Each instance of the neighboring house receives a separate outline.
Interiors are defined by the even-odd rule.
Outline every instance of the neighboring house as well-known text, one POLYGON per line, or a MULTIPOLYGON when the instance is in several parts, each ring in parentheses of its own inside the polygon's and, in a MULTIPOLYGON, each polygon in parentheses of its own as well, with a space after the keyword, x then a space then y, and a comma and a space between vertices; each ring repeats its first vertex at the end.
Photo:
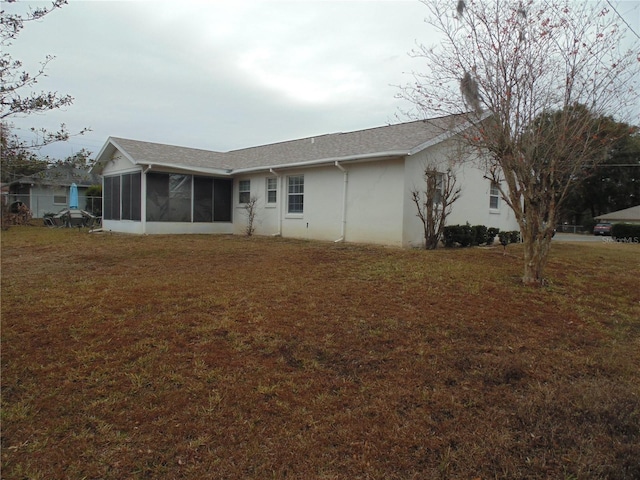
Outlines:
POLYGON ((601 222, 618 223, 636 223, 640 224, 640 205, 633 207, 609 213, 595 217, 595 219, 601 222))
POLYGON ((77 184, 80 209, 86 209, 87 199, 85 193, 88 187, 102 184, 102 179, 99 175, 92 173, 87 169, 81 169, 65 164, 52 167, 32 175, 23 177, 9 184, 8 202, 12 204, 16 202, 22 202, 30 208, 34 218, 43 218, 46 213, 56 213, 63 209, 68 207, 70 187, 73 183, 77 184))
MULTIPOLYGON (((423 230, 410 194, 413 190, 424 189, 423 171, 426 164, 436 163, 444 174, 449 167, 447 161, 458 151, 453 138, 465 128, 462 117, 453 116, 424 121, 417 121, 346 133, 337 133, 226 152, 216 152, 110 137, 98 155, 93 171, 103 175, 103 228, 110 231, 141 234, 192 233, 244 234, 247 225, 246 206, 252 197, 258 198, 255 234, 322 240, 358 242, 403 246, 420 246, 424 244, 423 230)), ((462 188, 462 196, 454 205, 447 224, 469 223, 509 230, 518 229, 514 214, 502 200, 476 159, 458 154, 454 171, 462 188)))

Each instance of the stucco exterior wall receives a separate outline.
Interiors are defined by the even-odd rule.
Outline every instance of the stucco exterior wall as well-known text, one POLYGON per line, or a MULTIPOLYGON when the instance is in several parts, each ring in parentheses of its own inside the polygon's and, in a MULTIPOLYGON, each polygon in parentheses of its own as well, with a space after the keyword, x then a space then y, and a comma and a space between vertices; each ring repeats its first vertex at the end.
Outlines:
POLYGON ((112 175, 118 173, 124 173, 127 171, 133 171, 131 170, 139 171, 142 169, 135 165, 126 158, 123 154, 118 151, 116 151, 112 156, 109 162, 106 163, 102 172, 102 175, 105 176, 112 175))
POLYGON ((502 230, 519 230, 518 225, 512 210, 499 198, 498 209, 490 209, 490 193, 491 181, 483 177, 485 173, 480 167, 480 163, 477 158, 462 154, 451 139, 407 158, 405 168, 405 184, 404 213, 403 217, 404 227, 403 245, 409 247, 419 247, 424 245, 424 236, 422 223, 417 216, 417 209, 412 199, 411 191, 415 190, 424 191, 426 187, 423 174, 426 164, 436 165, 438 171, 446 172, 447 168, 451 168, 457 179, 457 185, 461 187, 460 198, 453 204, 451 213, 447 219, 447 225, 463 224, 467 223, 474 225, 482 224, 488 227, 496 227, 502 230))
MULTIPOLYGON (((395 246, 420 247, 424 242, 422 225, 416 214, 416 207, 411 198, 413 189, 424 189, 423 173, 426 162, 435 162, 444 173, 448 168, 448 160, 456 151, 452 142, 444 142, 415 155, 394 159, 340 163, 342 169, 333 164, 303 168, 294 168, 273 172, 265 171, 235 176, 233 180, 232 222, 193 223, 187 222, 149 222, 145 220, 146 175, 142 176, 142 221, 103 221, 103 229, 127 233, 172 234, 194 233, 199 234, 245 234, 248 222, 245 206, 239 202, 239 183, 244 180, 250 180, 250 197, 257 197, 254 235, 279 235, 292 238, 371 243, 395 246), (304 176, 304 208, 302 213, 288 213, 288 178, 299 175, 304 176), (267 178, 275 178, 277 185, 276 202, 268 203, 267 178)), ((481 224, 506 230, 518 229, 512 211, 501 200, 498 209, 489 209, 490 180, 483 178, 484 173, 474 162, 455 163, 454 170, 462 190, 459 200, 455 203, 447 224, 481 224)), ((103 171, 104 176, 141 170, 116 151, 103 171)))
POLYGON ((274 177, 271 173, 238 176, 234 181, 234 234, 246 234, 247 216, 244 206, 239 203, 238 192, 239 181, 250 180, 251 195, 258 198, 257 214, 254 223, 256 235, 273 235, 280 234, 285 237, 331 241, 365 242, 401 246, 402 239, 403 159, 396 160, 343 164, 346 174, 346 210, 344 201, 345 187, 345 173, 335 165, 283 171, 277 172, 278 184, 277 201, 275 205, 266 203, 267 194, 266 189, 267 177, 274 177), (304 210, 302 214, 291 214, 287 212, 288 198, 288 177, 304 175, 304 210))

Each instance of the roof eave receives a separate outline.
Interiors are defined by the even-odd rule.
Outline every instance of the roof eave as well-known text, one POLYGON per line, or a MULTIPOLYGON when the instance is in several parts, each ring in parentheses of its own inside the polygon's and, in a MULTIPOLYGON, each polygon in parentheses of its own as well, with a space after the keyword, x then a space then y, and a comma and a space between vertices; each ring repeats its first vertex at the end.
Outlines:
POLYGON ((230 169, 214 168, 191 166, 186 166, 177 164, 146 162, 138 162, 137 164, 143 167, 148 167, 152 171, 159 171, 158 168, 175 170, 184 172, 206 174, 222 176, 229 176, 233 173, 230 169))

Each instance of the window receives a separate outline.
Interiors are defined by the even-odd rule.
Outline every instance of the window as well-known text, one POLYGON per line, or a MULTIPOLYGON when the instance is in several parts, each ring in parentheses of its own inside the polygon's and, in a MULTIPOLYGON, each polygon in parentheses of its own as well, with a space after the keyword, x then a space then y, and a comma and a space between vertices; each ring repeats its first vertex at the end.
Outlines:
POLYGON ((434 198, 434 205, 438 205, 442 203, 442 196, 443 190, 444 174, 442 173, 435 173, 435 186, 433 198, 434 198))
POLYGON ((191 222, 192 184, 192 175, 187 175, 156 173, 148 173, 147 178, 147 221, 191 222))
POLYGON ((59 205, 66 205, 67 203, 67 198, 66 194, 61 194, 57 195, 54 195, 53 203, 59 205))
POLYGON ((123 175, 121 180, 122 184, 121 203, 122 212, 121 219, 139 221, 141 220, 141 173, 123 175))
POLYGON ((298 214, 303 213, 304 197, 304 176, 294 176, 288 177, 288 204, 287 213, 298 214))
POLYGON ((267 178, 267 183, 266 187, 267 195, 267 203, 272 204, 277 202, 277 178, 267 178))
POLYGON ((193 222, 213 222, 213 178, 207 177, 199 177, 195 176, 193 185, 194 189, 193 194, 193 222))
POLYGON ((133 173, 116 176, 104 177, 104 184, 103 197, 104 205, 103 218, 107 220, 128 220, 141 221, 141 172, 133 173))
POLYGON ((244 204, 249 203, 250 199, 250 180, 240 180, 239 183, 239 202, 240 204, 244 204))
POLYGON ((498 209, 499 207, 499 199, 500 193, 498 188, 498 184, 494 182, 491 183, 490 194, 490 209, 498 209))
POLYGON ((222 179, 216 178, 214 181, 214 222, 232 222, 232 217, 233 183, 232 179, 222 179))
POLYGON ((205 177, 194 177, 193 212, 193 222, 231 222, 231 212, 233 181, 229 179, 224 179, 205 177))
POLYGON ((229 179, 223 179, 185 175, 158 173, 147 173, 147 220, 159 222, 231 222, 231 217, 233 181, 229 179))
POLYGON ((120 210, 120 197, 121 191, 120 187, 121 183, 121 176, 104 177, 103 204, 104 202, 103 217, 106 220, 120 220, 121 211, 120 210))

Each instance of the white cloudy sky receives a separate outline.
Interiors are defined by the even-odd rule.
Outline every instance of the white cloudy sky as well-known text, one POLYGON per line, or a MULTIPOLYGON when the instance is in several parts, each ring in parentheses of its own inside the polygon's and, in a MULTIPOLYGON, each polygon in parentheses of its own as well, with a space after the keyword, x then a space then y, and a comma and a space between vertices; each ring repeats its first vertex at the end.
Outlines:
MULTIPOLYGON (((420 69, 420 61, 407 55, 417 42, 429 44, 436 40, 423 20, 427 9, 417 0, 331 0, 260 1, 230 0, 108 1, 70 0, 68 5, 36 23, 29 23, 8 51, 32 73, 47 53, 56 56, 37 87, 74 96, 74 104, 66 109, 12 121, 23 133, 31 126, 54 128, 64 121, 72 132, 88 126, 93 131, 43 152, 55 158, 66 158, 84 147, 96 154, 110 135, 222 151, 327 133, 374 127, 397 121, 396 117, 404 105, 394 97, 398 85, 411 81, 410 71, 420 69)), ((640 31, 640 1, 612 1, 636 30, 640 31)), ((2 3, 5 10, 45 4, 23 1, 17 4, 2 3)))

